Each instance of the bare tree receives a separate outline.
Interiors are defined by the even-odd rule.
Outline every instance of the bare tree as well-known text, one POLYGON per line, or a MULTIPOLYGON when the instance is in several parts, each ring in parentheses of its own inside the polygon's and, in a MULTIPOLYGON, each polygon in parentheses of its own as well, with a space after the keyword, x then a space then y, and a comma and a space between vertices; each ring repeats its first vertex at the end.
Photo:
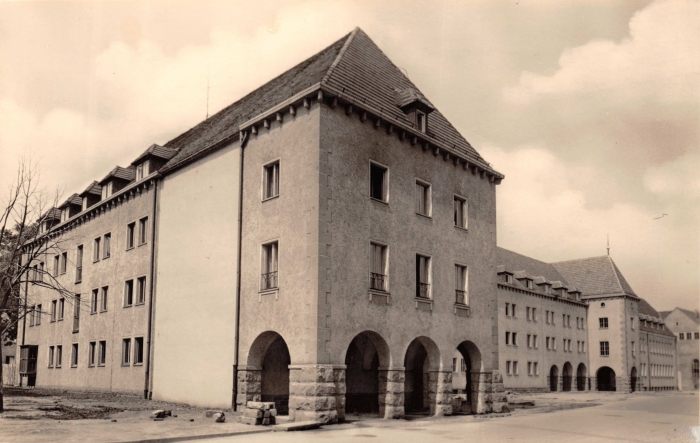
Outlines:
MULTIPOLYGON (((0 272, 0 364, 3 360, 2 345, 15 338, 19 324, 28 316, 44 315, 45 313, 32 308, 33 303, 28 298, 29 286, 49 289, 58 293, 69 302, 79 300, 75 293, 65 288, 50 272, 35 266, 40 261, 44 261, 48 254, 64 250, 69 240, 59 226, 57 230, 51 226, 56 215, 60 193, 48 194, 39 185, 40 176, 37 165, 23 158, 19 162, 15 180, 9 187, 6 201, 0 201, 0 272)), ((2 363, 0 365, 0 413, 4 411, 2 363)))

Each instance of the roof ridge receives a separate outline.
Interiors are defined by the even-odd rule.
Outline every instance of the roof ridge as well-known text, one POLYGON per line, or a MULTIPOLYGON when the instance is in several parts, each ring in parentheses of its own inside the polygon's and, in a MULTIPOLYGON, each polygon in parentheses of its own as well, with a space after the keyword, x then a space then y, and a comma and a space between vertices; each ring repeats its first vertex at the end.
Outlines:
POLYGON ((610 256, 606 256, 608 262, 611 267, 612 267, 613 275, 621 292, 626 294, 626 292, 622 285, 618 274, 618 270, 611 258, 610 256))
POLYGON ((573 262, 578 262, 586 260, 597 259, 609 257, 610 256, 604 255, 600 255, 602 256, 595 256, 583 258, 565 260, 553 262, 549 263, 552 264, 564 263, 573 262))
POLYGON ((341 49, 337 55, 333 62, 329 67, 326 73, 322 79, 321 78, 320 84, 325 85, 332 74, 335 68, 340 62, 350 44, 359 30, 361 30, 358 25, 353 30, 346 39, 341 49))

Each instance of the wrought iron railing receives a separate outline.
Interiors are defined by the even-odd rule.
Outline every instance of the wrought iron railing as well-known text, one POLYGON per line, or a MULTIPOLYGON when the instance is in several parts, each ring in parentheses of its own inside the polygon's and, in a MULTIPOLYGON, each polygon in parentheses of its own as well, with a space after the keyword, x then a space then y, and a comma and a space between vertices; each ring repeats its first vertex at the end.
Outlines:
POLYGON ((370 273, 370 289, 382 291, 386 291, 386 275, 375 273, 370 273))
POLYGON ((420 284, 419 282, 418 292, 417 296, 420 298, 430 298, 430 284, 421 282, 420 284))
POLYGON ((271 272, 262 274, 262 281, 261 285, 263 290, 278 288, 278 274, 276 270, 275 272, 271 272))
POLYGON ((456 290, 456 303, 459 304, 466 304, 466 291, 460 290, 456 290))

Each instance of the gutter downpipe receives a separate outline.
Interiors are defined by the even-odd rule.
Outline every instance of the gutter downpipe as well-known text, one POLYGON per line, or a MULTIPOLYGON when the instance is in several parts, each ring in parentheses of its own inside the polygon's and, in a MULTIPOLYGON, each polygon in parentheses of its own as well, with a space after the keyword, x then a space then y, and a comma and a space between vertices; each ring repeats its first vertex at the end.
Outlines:
POLYGON ((155 276, 155 260, 156 238, 157 198, 158 186, 158 174, 153 178, 153 208, 152 215, 151 250, 150 264, 151 270, 150 274, 149 295, 149 308, 147 332, 147 337, 145 357, 146 359, 143 398, 149 400, 150 388, 150 375, 152 363, 151 358, 152 336, 152 332, 154 309, 154 302, 155 298, 154 294, 155 286, 154 282, 155 276))
POLYGON ((232 411, 237 411, 237 403, 236 399, 238 392, 238 384, 239 348, 240 326, 240 309, 241 287, 242 232, 243 208, 243 189, 244 155, 245 149, 248 139, 248 131, 242 131, 241 140, 241 147, 239 169, 239 192, 237 254, 237 274, 235 311, 235 318, 234 329, 235 333, 234 344, 234 354, 231 407, 232 411))

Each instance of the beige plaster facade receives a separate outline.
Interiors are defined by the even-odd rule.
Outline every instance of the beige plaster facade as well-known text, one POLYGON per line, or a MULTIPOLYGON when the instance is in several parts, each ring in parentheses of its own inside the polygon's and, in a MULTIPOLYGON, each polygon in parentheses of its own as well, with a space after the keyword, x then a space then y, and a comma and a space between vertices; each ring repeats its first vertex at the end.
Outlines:
POLYGON ((664 321, 667 328, 674 333, 677 339, 677 373, 679 389, 686 390, 697 390, 700 385, 700 324, 697 311, 691 311, 677 308, 665 314, 664 321))

